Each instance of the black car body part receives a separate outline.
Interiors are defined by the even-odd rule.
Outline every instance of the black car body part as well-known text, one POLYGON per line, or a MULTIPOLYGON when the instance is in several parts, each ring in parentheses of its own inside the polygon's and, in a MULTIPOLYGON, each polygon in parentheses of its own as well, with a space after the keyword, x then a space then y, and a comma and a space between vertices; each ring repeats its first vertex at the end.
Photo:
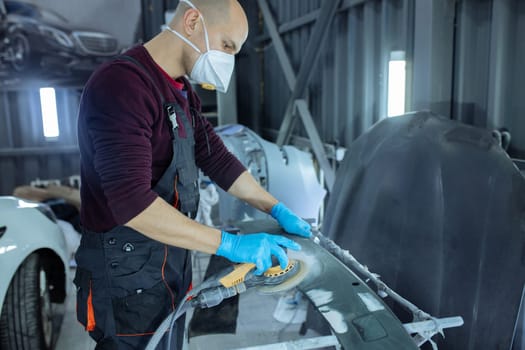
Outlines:
MULTIPOLYGON (((336 183, 337 193, 331 197, 327 207, 323 232, 340 246, 350 250, 359 261, 365 262, 371 270, 381 275, 383 280, 400 294, 429 313, 436 315, 461 315, 465 326, 448 331, 445 339, 438 339, 438 347, 452 350, 493 349, 518 349, 517 341, 524 332, 523 324, 517 325, 519 311, 525 279, 525 179, 488 130, 476 128, 427 112, 412 114, 386 119, 358 138, 350 147, 338 171, 336 183)), ((405 322, 403 311, 394 308, 394 312, 405 322)))

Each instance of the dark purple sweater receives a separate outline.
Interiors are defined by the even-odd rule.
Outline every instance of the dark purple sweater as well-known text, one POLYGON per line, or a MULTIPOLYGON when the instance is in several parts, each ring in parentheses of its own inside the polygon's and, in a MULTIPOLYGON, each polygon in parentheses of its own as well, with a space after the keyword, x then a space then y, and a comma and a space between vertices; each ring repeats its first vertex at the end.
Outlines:
MULTIPOLYGON (((104 64, 96 70, 85 87, 79 108, 78 132, 81 157, 81 223, 88 230, 99 232, 107 231, 116 226, 124 224, 141 212, 153 202, 157 195, 152 189, 170 163, 172 156, 172 148, 169 122, 161 106, 159 94, 140 68, 130 62, 114 61, 104 64)), ((197 166, 223 189, 227 190, 246 168, 228 151, 206 118, 196 118, 194 130, 195 142, 195 155, 197 166), (205 138, 209 138, 210 152, 205 138)), ((200 101, 186 79, 181 79, 187 91, 187 99, 153 60, 143 46, 136 46, 125 53, 144 65, 168 102, 177 101, 190 119, 188 99, 196 109, 200 111, 200 101)), ((181 123, 178 134, 185 138, 186 132, 181 123)))

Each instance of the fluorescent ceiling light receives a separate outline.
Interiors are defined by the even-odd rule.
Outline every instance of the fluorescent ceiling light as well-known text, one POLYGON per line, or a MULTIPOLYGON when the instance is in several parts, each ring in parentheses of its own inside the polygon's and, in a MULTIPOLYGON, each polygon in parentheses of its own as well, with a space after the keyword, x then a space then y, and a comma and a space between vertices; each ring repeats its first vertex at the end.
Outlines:
POLYGON ((390 58, 388 70, 388 87, 387 116, 390 117, 405 114, 406 76, 406 63, 404 51, 393 51, 390 58))
POLYGON ((57 138, 59 135, 59 130, 57 110, 56 101, 55 89, 47 87, 48 88, 40 88, 40 97, 44 136, 47 138, 57 138))

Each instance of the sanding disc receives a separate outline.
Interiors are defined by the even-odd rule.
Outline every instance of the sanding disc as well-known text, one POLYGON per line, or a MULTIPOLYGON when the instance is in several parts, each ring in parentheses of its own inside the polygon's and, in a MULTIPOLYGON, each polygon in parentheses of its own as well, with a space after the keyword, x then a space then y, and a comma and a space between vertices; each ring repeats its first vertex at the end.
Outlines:
POLYGON ((304 280, 308 273, 308 267, 303 261, 296 259, 291 259, 286 269, 282 270, 280 268, 274 272, 270 270, 265 273, 265 277, 268 278, 268 283, 261 286, 257 287, 257 291, 262 294, 272 294, 287 291, 295 287, 304 280), (277 284, 271 284, 274 278, 277 280, 283 280, 277 284))

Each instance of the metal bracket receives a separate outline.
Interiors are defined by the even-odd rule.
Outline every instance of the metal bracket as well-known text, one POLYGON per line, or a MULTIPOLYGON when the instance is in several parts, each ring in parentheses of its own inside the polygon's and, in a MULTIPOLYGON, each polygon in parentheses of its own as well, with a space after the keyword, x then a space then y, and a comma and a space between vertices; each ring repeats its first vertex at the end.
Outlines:
POLYGON ((300 99, 295 101, 295 105, 303 123, 306 131, 311 141, 313 151, 317 159, 322 170, 324 171, 326 184, 329 192, 332 192, 335 181, 335 172, 329 162, 321 139, 315 125, 305 100, 300 99))
MULTIPOLYGON (((320 55, 322 43, 334 18, 340 2, 339 0, 332 0, 322 2, 319 16, 314 26, 313 30, 300 66, 299 72, 297 75, 295 84, 292 86, 288 84, 292 93, 289 99, 281 126, 277 143, 280 146, 288 142, 292 130, 294 105, 296 100, 303 97, 309 84, 310 79, 314 71, 314 67, 320 55)), ((270 37, 275 46, 276 41, 282 41, 276 28, 276 33, 270 37)), ((282 61, 283 69, 291 68, 290 60, 284 51, 287 63, 282 61)), ((264 18, 266 23, 271 16, 268 11, 264 18)), ((293 70, 287 74, 294 74, 293 70)), ((264 0, 259 0, 259 3, 264 2, 264 0)))
POLYGON ((313 29, 298 75, 296 76, 276 24, 266 0, 258 0, 258 4, 263 15, 265 24, 273 43, 291 93, 282 122, 276 144, 280 147, 289 142, 294 120, 294 112, 297 107, 302 118, 306 130, 311 140, 314 153, 318 160, 320 165, 326 176, 328 189, 331 191, 335 178, 335 174, 326 157, 321 139, 317 131, 307 105, 303 100, 298 100, 304 96, 313 71, 312 67, 315 65, 320 55, 320 47, 325 36, 339 6, 340 0, 323 1, 322 3, 318 18, 313 29))
POLYGON ((444 329, 458 327, 462 326, 464 323, 463 318, 459 316, 454 317, 440 318, 432 318, 426 320, 409 323, 403 325, 409 334, 416 334, 413 338, 419 348, 426 342, 430 342, 434 350, 438 350, 437 344, 432 339, 433 336, 439 333, 444 337, 444 329))

